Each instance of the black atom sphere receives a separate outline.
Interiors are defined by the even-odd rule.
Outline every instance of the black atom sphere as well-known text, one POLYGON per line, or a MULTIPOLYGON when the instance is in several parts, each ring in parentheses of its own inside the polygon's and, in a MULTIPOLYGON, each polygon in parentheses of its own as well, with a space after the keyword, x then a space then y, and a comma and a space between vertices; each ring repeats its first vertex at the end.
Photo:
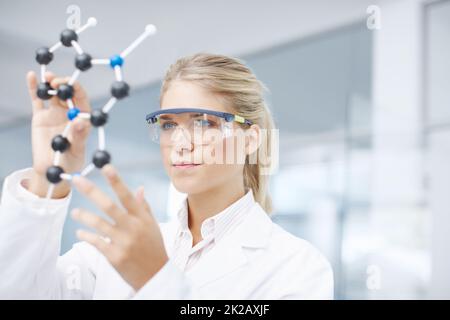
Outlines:
POLYGON ((53 57, 53 53, 48 50, 50 49, 46 47, 42 47, 36 50, 36 60, 39 64, 43 65, 47 65, 48 64, 52 61, 53 57))
POLYGON ((76 41, 78 40, 78 36, 76 32, 74 30, 68 29, 66 29, 62 31, 60 36, 60 40, 63 45, 67 47, 71 47, 72 45, 71 41, 76 41))
POLYGON ((112 96, 118 99, 120 99, 124 98, 129 95, 130 86, 125 82, 123 81, 114 81, 111 87, 111 92, 112 96))
POLYGON ((96 167, 100 169, 101 168, 105 165, 109 163, 111 161, 111 157, 109 153, 107 151, 101 150, 97 150, 94 155, 93 158, 93 162, 96 167))
POLYGON ((46 176, 49 182, 54 183, 58 183, 63 179, 59 176, 65 171, 59 166, 52 166, 50 167, 49 167, 46 173, 46 176))

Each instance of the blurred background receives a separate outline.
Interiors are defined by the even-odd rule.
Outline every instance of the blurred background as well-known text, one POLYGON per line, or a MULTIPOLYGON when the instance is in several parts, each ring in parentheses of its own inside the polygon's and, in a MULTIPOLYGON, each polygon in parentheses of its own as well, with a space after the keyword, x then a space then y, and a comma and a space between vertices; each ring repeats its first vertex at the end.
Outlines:
MULTIPOLYGON (((26 70, 40 71, 33 55, 37 47, 55 44, 70 15, 79 10, 82 25, 91 16, 97 17, 98 25, 79 36, 84 50, 97 58, 107 58, 122 51, 150 23, 156 24, 159 32, 128 57, 123 76, 132 86, 131 96, 114 106, 106 132, 107 147, 126 182, 133 188, 145 185, 148 200, 160 222, 170 219, 175 202, 169 197, 170 183, 162 168, 158 147, 150 142, 145 121, 145 114, 158 108, 159 88, 165 71, 178 57, 202 51, 235 56, 245 61, 270 90, 267 99, 280 132, 280 162, 278 170, 271 178, 270 186, 275 208, 272 219, 294 234, 310 241, 328 257, 334 268, 336 285, 335 293, 337 299, 409 299, 450 298, 450 55, 450 1, 400 0, 299 0, 293 1, 258 0, 125 1, 0 1, 0 153, 0 182, 14 170, 31 166, 30 128, 31 108, 25 84, 26 70)), ((105 66, 97 66, 79 78, 90 94, 94 108, 101 108, 108 99, 113 72, 105 66)), ((72 75, 74 51, 69 47, 57 51, 51 70, 62 75, 72 75)), ((61 252, 67 251, 75 241, 75 231, 79 226, 69 218, 66 222, 61 252)), ((72 207, 79 206, 98 211, 74 191, 72 207)), ((93 129, 88 154, 95 150, 97 136, 93 129)), ((97 171, 90 176, 107 190, 107 186, 97 171)))

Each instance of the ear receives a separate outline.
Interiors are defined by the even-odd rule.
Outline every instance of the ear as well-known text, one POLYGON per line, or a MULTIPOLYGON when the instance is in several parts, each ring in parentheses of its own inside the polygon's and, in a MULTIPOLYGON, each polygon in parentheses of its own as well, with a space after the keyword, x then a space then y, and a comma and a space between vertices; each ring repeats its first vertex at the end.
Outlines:
POLYGON ((260 127, 256 124, 252 124, 249 129, 246 130, 246 140, 245 145, 246 155, 249 155, 257 151, 261 144, 261 131, 260 127))

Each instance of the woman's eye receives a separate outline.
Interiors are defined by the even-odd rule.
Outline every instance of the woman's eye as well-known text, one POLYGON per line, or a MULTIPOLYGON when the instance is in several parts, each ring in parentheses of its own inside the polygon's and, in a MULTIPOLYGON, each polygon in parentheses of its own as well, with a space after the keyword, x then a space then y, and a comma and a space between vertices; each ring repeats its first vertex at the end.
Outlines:
POLYGON ((165 123, 161 123, 161 129, 164 130, 170 130, 176 127, 176 124, 172 122, 163 122, 165 123))
POLYGON ((214 127, 215 125, 216 124, 212 121, 205 119, 198 119, 194 121, 196 127, 214 127))

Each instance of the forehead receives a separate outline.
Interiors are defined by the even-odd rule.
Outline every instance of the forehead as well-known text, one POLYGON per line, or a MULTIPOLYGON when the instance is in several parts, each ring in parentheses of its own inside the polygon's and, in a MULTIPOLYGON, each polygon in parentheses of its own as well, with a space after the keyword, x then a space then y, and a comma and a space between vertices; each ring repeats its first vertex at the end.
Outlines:
POLYGON ((193 82, 185 81, 174 81, 169 86, 169 87, 161 99, 161 109, 182 108, 200 108, 217 111, 229 112, 225 105, 224 101, 214 94, 209 91, 205 88, 193 82))

